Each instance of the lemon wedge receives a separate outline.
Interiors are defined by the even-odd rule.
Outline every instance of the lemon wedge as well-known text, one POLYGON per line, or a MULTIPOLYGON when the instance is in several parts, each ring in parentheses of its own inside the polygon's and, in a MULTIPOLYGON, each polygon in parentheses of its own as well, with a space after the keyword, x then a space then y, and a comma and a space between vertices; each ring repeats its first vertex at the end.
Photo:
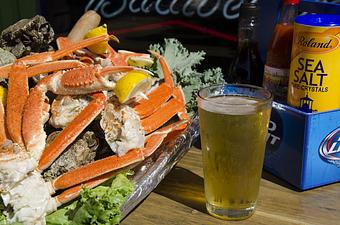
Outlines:
POLYGON ((127 65, 134 66, 143 68, 147 67, 151 67, 152 66, 154 62, 152 58, 144 56, 131 56, 130 58, 129 56, 127 63, 129 64, 127 65))
POLYGON ((4 87, 0 85, 0 101, 2 101, 2 103, 5 107, 6 104, 7 96, 7 89, 4 87))
POLYGON ((141 71, 134 70, 134 71, 129 72, 123 77, 117 81, 114 91, 120 103, 124 103, 128 100, 132 98, 137 96, 138 94, 142 94, 146 92, 150 88, 152 84, 152 80, 149 74, 146 73, 141 71))
MULTIPOLYGON (((108 33, 106 24, 103 25, 95 28, 94 28, 87 33, 86 33, 84 37, 85 39, 89 38, 96 37, 109 34, 108 33)), ((109 46, 108 41, 104 41, 97 44, 92 45, 87 47, 91 52, 98 54, 102 54, 107 53, 108 48, 109 46)))

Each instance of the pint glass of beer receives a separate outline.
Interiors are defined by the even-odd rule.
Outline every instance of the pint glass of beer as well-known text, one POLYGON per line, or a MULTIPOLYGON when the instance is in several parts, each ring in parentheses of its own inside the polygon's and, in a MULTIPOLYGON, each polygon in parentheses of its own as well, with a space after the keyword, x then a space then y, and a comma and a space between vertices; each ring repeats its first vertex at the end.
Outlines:
POLYGON ((251 216, 255 210, 256 202, 258 194, 263 163, 268 125, 271 111, 272 97, 271 93, 259 87, 248 85, 226 85, 213 86, 202 89, 199 93, 198 98, 200 128, 202 152, 203 156, 204 185, 207 211, 212 215, 219 218, 229 220, 238 220, 245 219, 251 216))

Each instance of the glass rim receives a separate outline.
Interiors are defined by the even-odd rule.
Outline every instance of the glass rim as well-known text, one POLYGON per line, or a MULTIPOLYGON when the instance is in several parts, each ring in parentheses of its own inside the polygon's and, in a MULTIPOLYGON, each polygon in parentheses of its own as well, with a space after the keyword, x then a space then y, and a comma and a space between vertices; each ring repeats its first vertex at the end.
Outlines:
MULTIPOLYGON (((273 101, 273 94, 269 91, 263 88, 263 87, 247 84, 230 84, 227 83, 223 84, 219 84, 211 85, 207 87, 200 89, 197 96, 198 96, 199 99, 206 101, 210 101, 212 99, 209 97, 203 97, 202 95, 202 91, 214 88, 215 87, 222 87, 226 86, 233 87, 247 88, 251 88, 255 89, 259 91, 266 91, 264 92, 268 93, 268 97, 262 98, 264 99, 259 98, 255 98, 257 101, 256 105, 263 105, 267 104, 271 101, 273 101)), ((233 106, 250 105, 247 103, 230 103, 214 102, 215 105, 228 106, 233 106)), ((245 96, 247 95, 242 95, 233 94, 229 96, 245 96)), ((250 97, 252 96, 247 96, 250 97)))

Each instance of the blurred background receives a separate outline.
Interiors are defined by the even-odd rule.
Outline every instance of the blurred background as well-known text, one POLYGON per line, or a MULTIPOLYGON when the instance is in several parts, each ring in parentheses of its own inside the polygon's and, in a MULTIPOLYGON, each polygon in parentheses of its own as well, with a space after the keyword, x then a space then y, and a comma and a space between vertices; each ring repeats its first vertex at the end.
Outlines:
MULTIPOLYGON (((221 67, 225 73, 236 54, 237 40, 237 30, 239 10, 242 0, 57 0, 2 0, 2 6, 0 10, 0 26, 1 30, 23 18, 30 18, 37 14, 43 15, 51 24, 57 35, 65 35, 81 15, 87 10, 92 9, 101 14, 103 23, 107 23, 109 31, 118 36, 121 41, 119 45, 115 45, 115 49, 125 49, 135 51, 145 51, 151 43, 159 43, 165 38, 178 38, 186 48, 192 51, 204 50, 207 54, 205 63, 202 67, 221 67)), ((278 7, 283 3, 279 0, 254 0, 250 2, 257 2, 259 6, 259 17, 258 40, 262 60, 265 61, 265 53, 278 13, 278 7)), ((300 12, 335 13, 340 13, 340 0, 305 0, 300 3, 300 12)))

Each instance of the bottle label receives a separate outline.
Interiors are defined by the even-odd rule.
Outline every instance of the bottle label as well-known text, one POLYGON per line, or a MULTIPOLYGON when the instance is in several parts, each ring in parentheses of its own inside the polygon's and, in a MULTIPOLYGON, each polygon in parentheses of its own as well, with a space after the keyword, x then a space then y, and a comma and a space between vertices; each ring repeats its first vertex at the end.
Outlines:
MULTIPOLYGON (((340 65, 339 61, 340 53, 340 26, 331 27, 323 26, 312 26, 300 24, 295 24, 294 29, 294 36, 291 65, 289 78, 288 95, 288 104, 308 113, 325 111, 339 109, 340 107, 340 75, 339 77, 340 65)), ((322 19, 317 21, 324 21, 322 19)))
POLYGON ((263 87, 271 92, 274 96, 276 100, 285 101, 287 97, 288 81, 289 73, 289 69, 284 69, 276 68, 265 65, 264 70, 263 87))

